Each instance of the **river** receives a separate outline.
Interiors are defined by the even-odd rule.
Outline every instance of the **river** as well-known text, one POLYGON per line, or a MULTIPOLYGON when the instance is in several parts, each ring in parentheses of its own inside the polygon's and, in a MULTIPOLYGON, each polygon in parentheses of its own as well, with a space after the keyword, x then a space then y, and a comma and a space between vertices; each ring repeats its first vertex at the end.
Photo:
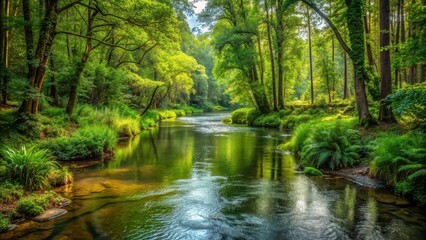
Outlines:
POLYGON ((139 137, 119 144, 113 160, 79 169, 75 173, 75 183, 57 190, 73 201, 66 209, 70 212, 59 218, 43 223, 27 221, 8 233, 0 235, 2 239, 210 239, 420 239, 426 236, 426 213, 416 206, 401 207, 383 203, 382 199, 394 197, 389 190, 362 187, 344 179, 329 177, 309 177, 295 171, 295 160, 291 153, 277 152, 273 147, 291 138, 288 133, 281 131, 222 124, 221 119, 229 114, 215 113, 183 117, 173 121, 163 121, 158 128, 143 132, 139 137))

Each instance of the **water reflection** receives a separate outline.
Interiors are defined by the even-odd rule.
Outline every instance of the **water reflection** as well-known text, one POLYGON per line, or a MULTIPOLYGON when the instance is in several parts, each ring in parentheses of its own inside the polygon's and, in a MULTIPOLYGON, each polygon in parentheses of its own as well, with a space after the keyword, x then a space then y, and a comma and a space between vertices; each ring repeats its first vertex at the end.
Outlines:
POLYGON ((287 133, 277 131, 225 125, 220 120, 226 115, 216 114, 182 118, 177 121, 164 122, 160 127, 144 132, 140 136, 120 145, 113 161, 81 170, 76 173, 74 185, 63 192, 73 199, 67 215, 46 223, 35 223, 29 222, 6 234, 0 235, 1 239, 60 239, 66 237, 72 239, 421 239, 426 233, 425 212, 415 207, 400 208, 393 205, 380 203, 376 199, 394 197, 388 191, 371 189, 358 186, 342 179, 315 177, 310 177, 294 172, 295 160, 292 155, 276 152, 274 147, 290 137, 287 133))

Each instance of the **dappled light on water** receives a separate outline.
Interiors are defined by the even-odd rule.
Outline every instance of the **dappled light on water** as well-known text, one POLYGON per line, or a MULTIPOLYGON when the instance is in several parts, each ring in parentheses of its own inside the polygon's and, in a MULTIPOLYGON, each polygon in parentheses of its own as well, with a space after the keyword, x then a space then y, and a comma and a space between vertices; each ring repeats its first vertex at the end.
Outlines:
POLYGON ((73 200, 66 215, 46 223, 27 223, 0 237, 7 239, 23 237, 30 239, 59 239, 63 237, 74 239, 360 239, 421 239, 426 233, 426 218, 423 211, 413 206, 401 208, 384 202, 397 199, 387 190, 377 190, 359 186, 345 180, 331 177, 308 177, 295 171, 296 161, 290 153, 276 151, 275 146, 289 139, 289 133, 266 129, 258 129, 223 124, 221 120, 227 114, 206 114, 186 117, 162 123, 160 127, 144 132, 138 137, 122 143, 116 151, 114 160, 78 170, 75 175, 75 181, 71 188, 62 189, 64 195, 73 200))

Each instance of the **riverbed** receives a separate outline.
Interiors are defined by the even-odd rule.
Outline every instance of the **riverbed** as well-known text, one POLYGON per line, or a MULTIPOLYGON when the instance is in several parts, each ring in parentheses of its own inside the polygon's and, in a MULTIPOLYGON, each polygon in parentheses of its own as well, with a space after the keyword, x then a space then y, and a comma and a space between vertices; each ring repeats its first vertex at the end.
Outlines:
POLYGON ((74 184, 56 190, 73 202, 67 207, 68 213, 59 218, 43 223, 26 221, 10 232, 0 235, 0 239, 235 239, 421 239, 426 235, 426 213, 414 205, 398 205, 386 203, 389 199, 404 200, 396 198, 389 189, 375 189, 359 185, 339 177, 309 177, 296 171, 296 162, 291 152, 280 152, 273 148, 290 139, 290 132, 224 124, 220 120, 230 114, 224 113, 213 113, 183 117, 176 120, 164 121, 156 128, 144 132, 139 136, 120 144, 115 153, 114 159, 76 170, 74 184))

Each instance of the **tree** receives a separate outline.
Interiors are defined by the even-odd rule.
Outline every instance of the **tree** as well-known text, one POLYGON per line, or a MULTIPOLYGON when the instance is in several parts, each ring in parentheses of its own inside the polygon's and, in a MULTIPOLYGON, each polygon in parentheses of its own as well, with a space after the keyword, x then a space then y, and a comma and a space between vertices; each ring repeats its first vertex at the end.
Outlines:
POLYGON ((384 100, 388 95, 392 93, 391 67, 390 54, 389 46, 390 42, 389 25, 389 21, 390 7, 389 0, 381 0, 380 3, 380 45, 381 49, 380 56, 381 88, 381 98, 382 102, 380 106, 379 120, 386 122, 394 122, 395 120, 392 114, 392 112, 388 104, 385 104, 384 100))

